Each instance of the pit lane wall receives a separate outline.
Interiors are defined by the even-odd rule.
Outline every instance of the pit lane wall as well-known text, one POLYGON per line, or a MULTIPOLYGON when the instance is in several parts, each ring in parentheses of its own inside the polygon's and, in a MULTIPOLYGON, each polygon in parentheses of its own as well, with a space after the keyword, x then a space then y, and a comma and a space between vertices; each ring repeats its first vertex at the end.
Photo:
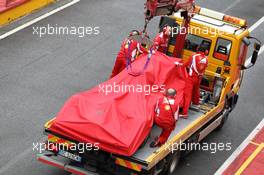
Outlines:
POLYGON ((4 26, 17 19, 31 13, 36 10, 44 7, 51 3, 57 1, 55 0, 0 0, 0 26, 4 26))

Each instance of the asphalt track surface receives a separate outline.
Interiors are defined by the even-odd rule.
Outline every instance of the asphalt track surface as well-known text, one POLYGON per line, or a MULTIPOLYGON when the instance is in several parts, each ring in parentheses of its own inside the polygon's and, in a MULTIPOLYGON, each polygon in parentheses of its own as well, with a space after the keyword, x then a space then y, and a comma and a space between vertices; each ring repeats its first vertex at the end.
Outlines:
MULTIPOLYGON (((0 41, 0 175, 62 175, 67 173, 52 167, 41 164, 35 160, 35 154, 32 150, 32 144, 40 141, 44 138, 42 134, 43 124, 57 113, 66 100, 73 94, 90 88, 107 79, 111 70, 122 40, 131 29, 143 28, 143 0, 128 1, 120 0, 82 0, 81 2, 41 21, 33 25, 34 27, 51 25, 66 26, 100 26, 100 35, 95 35, 82 38, 75 36, 47 36, 40 38, 33 34, 32 26, 14 34, 0 41)), ((182 160, 176 174, 193 175, 210 175, 214 173, 264 117, 264 83, 263 79, 264 71, 264 53, 254 68, 247 71, 244 80, 240 93, 239 103, 221 132, 214 132, 203 141, 211 144, 215 142, 232 143, 232 151, 224 151, 213 154, 207 151, 201 151, 193 152, 187 157, 182 160)), ((247 19, 251 26, 264 15, 264 5, 263 0, 222 0, 218 1, 212 0, 201 0, 196 2, 201 6, 225 12, 232 15, 247 19)), ((251 33, 264 41, 264 23, 251 33)), ((157 19, 149 25, 151 37, 157 32, 157 19)))

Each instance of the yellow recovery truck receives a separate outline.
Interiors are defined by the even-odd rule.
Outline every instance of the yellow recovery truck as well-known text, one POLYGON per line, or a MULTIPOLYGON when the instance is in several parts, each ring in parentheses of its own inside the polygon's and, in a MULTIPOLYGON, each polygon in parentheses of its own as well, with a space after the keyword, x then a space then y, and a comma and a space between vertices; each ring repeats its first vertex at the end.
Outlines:
MULTIPOLYGON (((179 145, 185 144, 198 143, 213 131, 221 129, 228 117, 230 113, 236 106, 238 99, 238 94, 243 78, 244 71, 255 64, 257 59, 261 43, 255 38, 251 37, 247 28, 247 24, 246 20, 226 15, 218 12, 203 8, 196 7, 197 14, 191 19, 189 33, 186 40, 182 59, 186 59, 196 51, 198 46, 202 43, 208 45, 208 50, 209 66, 202 81, 201 90, 201 106, 198 108, 190 108, 189 119, 178 121, 176 129, 174 130, 166 144, 159 148, 150 148, 151 139, 148 139, 147 143, 140 148, 133 156, 129 157, 115 155, 102 151, 92 151, 81 155, 67 152, 56 154, 49 152, 42 153, 37 156, 38 160, 42 162, 65 170, 74 174, 84 175, 115 174, 115 175, 134 174, 146 175, 165 174, 170 175, 174 173, 181 156, 187 151, 181 151, 179 145), (251 40, 255 40, 253 55, 248 58, 248 52, 251 40), (85 164, 77 163, 82 157, 87 160, 85 164)), ((48 136, 48 141, 54 143, 62 143, 66 145, 77 142, 52 133, 49 129, 54 119, 45 124, 45 132, 48 136)), ((160 24, 161 30, 164 25, 171 25, 176 31, 183 21, 178 11, 169 17, 161 17, 160 24)), ((169 41, 170 45, 167 54, 172 56, 177 35, 175 35, 169 41)), ((160 128, 154 126, 150 136, 157 136, 160 131, 160 128)))

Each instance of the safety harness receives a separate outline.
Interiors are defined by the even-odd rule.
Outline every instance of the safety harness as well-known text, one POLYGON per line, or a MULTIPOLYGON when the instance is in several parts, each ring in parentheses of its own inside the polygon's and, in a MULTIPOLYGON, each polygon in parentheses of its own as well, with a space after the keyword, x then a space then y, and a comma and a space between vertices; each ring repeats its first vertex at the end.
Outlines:
MULTIPOLYGON (((144 74, 142 73, 146 70, 151 58, 153 53, 153 49, 150 49, 150 54, 149 52, 147 60, 146 62, 142 70, 143 71, 141 71, 138 73, 137 74, 133 73, 132 68, 130 51, 131 47, 131 40, 128 40, 128 53, 126 53, 126 68, 129 73, 130 74, 134 76, 138 76, 142 74, 144 74)), ((140 52, 140 49, 139 50, 140 52)))

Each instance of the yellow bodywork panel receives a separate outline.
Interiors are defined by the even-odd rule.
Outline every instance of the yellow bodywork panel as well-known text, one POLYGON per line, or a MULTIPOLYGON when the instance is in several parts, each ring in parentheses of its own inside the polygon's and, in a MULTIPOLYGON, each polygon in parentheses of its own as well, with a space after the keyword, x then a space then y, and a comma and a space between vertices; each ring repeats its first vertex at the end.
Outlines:
POLYGON ((54 121, 55 121, 56 118, 54 118, 50 120, 45 124, 44 128, 45 126, 45 129, 49 129, 54 121))
POLYGON ((16 7, 10 9, 1 13, 0 14, 0 26, 2 26, 8 24, 13 21, 19 18, 31 13, 35 10, 39 9, 48 5, 53 2, 55 2, 55 0, 30 0, 16 7))

